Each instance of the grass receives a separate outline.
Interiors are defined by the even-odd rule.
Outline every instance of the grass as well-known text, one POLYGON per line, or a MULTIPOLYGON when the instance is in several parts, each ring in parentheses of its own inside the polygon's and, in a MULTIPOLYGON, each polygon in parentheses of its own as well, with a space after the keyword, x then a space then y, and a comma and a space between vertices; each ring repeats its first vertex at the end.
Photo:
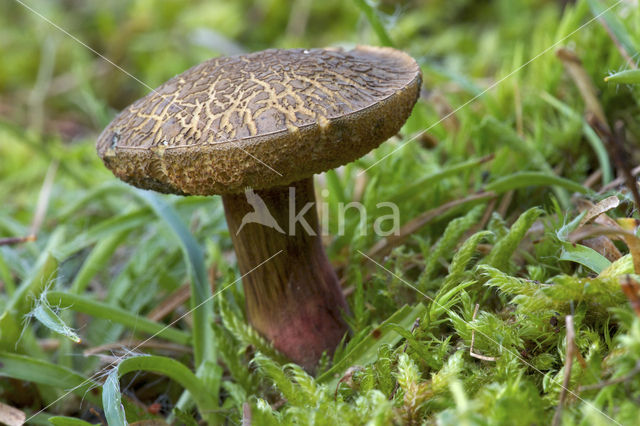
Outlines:
POLYGON ((242 287, 219 198, 165 196, 136 190, 116 181, 95 155, 95 137, 118 111, 148 90, 13 0, 0 4, 0 239, 38 235, 36 240, 0 245, 0 401, 23 412, 31 424, 68 425, 153 419, 176 423, 329 424, 635 424, 640 416, 640 319, 632 304, 639 251, 634 219, 640 219, 632 194, 618 177, 640 160, 640 92, 637 69, 640 11, 635 3, 624 1, 597 18, 614 0, 475 2, 471 0, 416 2, 380 1, 182 1, 93 3, 33 0, 24 2, 151 87, 214 55, 281 47, 370 44, 392 45, 415 56, 423 69, 424 92, 402 133, 362 159, 315 179, 330 219, 327 250, 349 294, 351 335, 313 378, 275 352, 246 322, 242 287), (383 238, 372 232, 375 221, 388 212, 376 206, 383 201, 395 201, 401 214, 402 236, 383 238), (362 201, 369 214, 364 222, 353 209, 347 215, 343 234, 338 235, 339 202, 362 201), (566 59, 573 52, 580 62, 566 59))

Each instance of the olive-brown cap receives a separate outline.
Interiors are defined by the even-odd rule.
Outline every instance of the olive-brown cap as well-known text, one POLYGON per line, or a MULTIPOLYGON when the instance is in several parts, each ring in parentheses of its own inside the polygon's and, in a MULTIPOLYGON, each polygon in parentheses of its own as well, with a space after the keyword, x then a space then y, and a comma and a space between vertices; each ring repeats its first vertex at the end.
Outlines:
POLYGON ((208 195, 241 192, 247 187, 261 189, 290 183, 350 162, 362 156, 396 133, 408 117, 417 99, 421 82, 420 68, 410 56, 391 48, 359 46, 352 50, 328 49, 268 50, 244 55, 211 59, 176 76, 125 109, 110 123, 98 138, 97 150, 104 163, 117 177, 135 186, 167 193, 208 195))

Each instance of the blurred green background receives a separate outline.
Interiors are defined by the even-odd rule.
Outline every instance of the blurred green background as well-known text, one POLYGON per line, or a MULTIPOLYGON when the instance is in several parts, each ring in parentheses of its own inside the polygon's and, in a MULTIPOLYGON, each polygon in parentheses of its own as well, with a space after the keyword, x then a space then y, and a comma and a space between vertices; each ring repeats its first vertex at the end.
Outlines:
MULTIPOLYGON (((190 270, 167 218, 135 191, 117 182, 95 154, 95 138, 121 109, 176 74, 211 57, 275 48, 392 44, 415 57, 423 70, 423 91, 413 114, 399 135, 363 159, 318 178, 318 189, 329 188, 330 235, 326 247, 349 296, 353 341, 335 357, 344 364, 345 354, 361 343, 363 369, 337 391, 336 385, 320 387, 300 371, 295 386, 284 379, 294 373, 254 353, 272 354, 244 323, 242 285, 232 286, 215 308, 216 359, 222 371, 209 388, 219 396, 220 412, 237 424, 242 419, 245 402, 271 423, 301 421, 320 412, 336 424, 440 422, 446 424, 512 423, 514 412, 524 424, 550 423, 560 394, 551 381, 562 381, 565 347, 564 333, 550 326, 550 319, 575 312, 580 346, 590 368, 571 377, 583 384, 629 373, 640 354, 637 343, 640 327, 619 289, 594 281, 587 295, 580 286, 595 275, 587 266, 557 259, 567 246, 556 233, 578 215, 572 192, 591 175, 591 188, 599 191, 616 176, 603 140, 590 133, 583 118, 588 109, 575 82, 555 52, 562 46, 576 53, 610 124, 618 120, 625 124, 629 165, 639 164, 640 85, 605 84, 603 77, 635 66, 640 38, 640 16, 636 1, 482 0, 189 0, 3 0, 0 4, 0 238, 27 236, 32 230, 39 198, 50 201, 37 230, 37 241, 0 247, 0 313, 16 308, 14 321, 0 340, 0 399, 31 413, 52 403, 47 412, 93 419, 77 395, 69 402, 55 402, 71 384, 50 385, 59 366, 86 378, 99 371, 100 360, 83 356, 83 350, 121 342, 138 335, 135 328, 93 311, 60 314, 82 336, 82 345, 73 344, 36 321, 22 322, 45 287, 124 310, 136 318, 147 315, 186 285, 190 270), (379 261, 408 281, 396 280, 362 258, 380 240, 370 230, 376 215, 369 214, 362 234, 358 216, 348 215, 345 235, 336 235, 338 203, 358 199, 374 214, 377 202, 391 200, 399 205, 402 225, 441 205, 469 196, 504 178, 509 179, 494 204, 470 203, 446 211, 415 231, 379 261), (524 353, 538 372, 509 355, 488 367, 467 356, 473 303, 486 302, 476 323, 515 353, 524 353), (372 344, 371 331, 390 318, 400 321, 410 346, 372 344), (473 268, 482 261, 501 270, 505 282, 527 284, 501 292, 482 285, 489 279, 473 268), (559 292, 530 303, 536 314, 513 307, 541 295, 528 293, 529 283, 551 283, 563 279, 559 292), (425 314, 426 299, 406 286, 407 281, 431 297, 444 297, 455 313, 436 310, 425 314), (550 187, 518 178, 523 170, 568 179, 550 187), (516 253, 516 247, 538 216, 537 205, 546 209, 536 231, 540 237, 516 253), (451 259, 472 232, 490 230, 474 240, 464 264, 451 259), (618 2, 605 20, 621 49, 595 14, 618 2), (413 336, 407 335, 417 311, 425 319, 413 336), (2 362, 25 356, 13 371, 2 370, 2 362), (47 363, 37 376, 29 375, 30 364, 47 363), (428 132, 386 157, 403 143, 426 128, 428 132), (442 285, 459 290, 446 296, 439 292, 442 285), (390 378, 402 383, 397 395, 390 378), (48 282, 43 270, 56 273, 48 282), (271 386, 274 381, 289 403, 271 386), (490 251, 500 246, 502 259, 490 251), (453 274, 452 262, 462 269, 453 274)), ((201 249, 209 278, 218 288, 239 278, 219 198, 158 196, 185 223, 201 249)), ((170 381, 145 376, 127 379, 127 414, 162 397, 169 401, 165 416, 177 401, 181 389, 170 381)), ((628 425, 638 418, 638 382, 588 394, 584 397, 628 425)), ((587 403, 573 401, 564 420, 584 424, 603 421, 587 403)), ((638 216, 629 194, 621 190, 617 217, 638 216)), ((193 357, 188 348, 170 355, 193 369, 193 357)), ((478 338, 479 351, 499 356, 496 346, 478 338)), ((174 331, 191 333, 192 319, 177 323, 174 331)), ((156 321, 167 321, 184 312, 186 304, 156 321)), ((584 196, 595 203, 612 192, 605 191, 584 196)))

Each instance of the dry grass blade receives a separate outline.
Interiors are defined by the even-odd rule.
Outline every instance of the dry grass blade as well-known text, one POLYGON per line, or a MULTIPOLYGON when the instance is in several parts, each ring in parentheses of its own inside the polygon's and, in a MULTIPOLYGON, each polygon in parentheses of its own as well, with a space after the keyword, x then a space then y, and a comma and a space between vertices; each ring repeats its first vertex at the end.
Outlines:
MULTIPOLYGON (((616 221, 605 214, 606 212, 619 206, 620 202, 617 196, 611 196, 595 204, 592 203, 588 200, 580 198, 575 201, 579 210, 585 213, 576 230, 580 230, 588 223, 592 221, 603 226, 614 229, 620 229, 616 221)), ((594 250, 605 257, 612 262, 622 257, 622 254, 611 240, 620 238, 617 234, 612 235, 600 235, 582 240, 582 244, 594 250)))
POLYGON ((508 209, 513 199, 515 192, 514 190, 510 190, 505 193, 501 200, 499 205, 497 209, 498 214, 502 217, 506 217, 508 209))
POLYGON ((632 277, 628 275, 624 275, 620 280, 621 289, 625 295, 629 300, 631 306, 634 310, 636 314, 640 317, 640 285, 632 277))
POLYGON ((160 320, 188 301, 190 297, 190 284, 184 284, 170 294, 151 311, 147 316, 150 320, 158 321, 160 320))
POLYGON ((103 352, 107 352, 126 351, 126 347, 144 348, 176 353, 192 353, 193 349, 188 346, 167 342, 157 341, 153 340, 147 341, 136 340, 132 341, 128 339, 89 348, 83 351, 83 355, 87 357, 97 355, 103 352))
POLYGON ((336 384, 334 395, 334 401, 337 401, 337 394, 341 383, 345 383, 348 387, 352 388, 354 387, 353 378, 354 374, 359 371, 363 371, 363 367, 355 365, 348 368, 341 377, 336 384))
MULTIPOLYGON (((624 184, 625 184, 625 179, 621 177, 620 177, 613 180, 609 183, 601 188, 598 192, 598 194, 601 194, 616 188, 624 184)), ((631 170, 631 175, 634 177, 640 174, 640 166, 637 166, 631 170)))
POLYGON ((428 98, 428 100, 433 106, 441 120, 442 126, 446 129, 447 133, 456 134, 460 128, 460 124, 458 118, 456 117, 454 108, 449 103, 443 94, 438 91, 434 91, 428 98))
POLYGON ((560 59, 578 88, 586 106, 586 111, 595 115, 601 123, 608 127, 605 114, 597 96, 597 91, 591 79, 585 70, 579 57, 573 51, 566 48, 561 48, 556 51, 556 56, 560 59))
MULTIPOLYGON (((488 361, 495 361, 498 359, 495 357, 491 357, 478 354, 473 352, 473 349, 475 341, 475 331, 473 328, 471 336, 471 340, 469 352, 470 356, 481 360, 488 361)), ((473 316, 472 317, 472 321, 475 320, 479 306, 479 304, 476 304, 474 310, 473 316)))
POLYGON ((629 218, 623 218, 618 220, 615 226, 586 225, 573 231, 568 237, 568 241, 574 243, 598 236, 621 237, 627 245, 632 256, 635 272, 640 271, 640 240, 634 233, 637 223, 635 219, 629 218))
MULTIPOLYGON (((594 220, 604 213, 619 206, 619 200, 617 196, 610 196, 594 205, 591 205, 587 212, 577 227, 581 227, 592 220, 594 220)), ((611 222, 615 223, 612 219, 611 222)))
POLYGON ((20 426, 24 424, 26 417, 25 413, 18 409, 0 402, 0 424, 5 424, 8 426, 20 426))
POLYGON ((572 369, 574 356, 577 351, 574 343, 575 333, 573 319, 573 315, 566 315, 566 355, 565 360, 563 382, 559 397, 558 405, 554 415, 552 425, 555 426, 561 424, 561 417, 563 406, 564 406, 568 391, 568 386, 570 385, 571 371, 572 369))
POLYGON ((252 424, 252 415, 251 406, 249 403, 245 402, 242 406, 243 415, 242 416, 242 426, 251 426, 252 424))
POLYGON ((29 236, 21 237, 15 237, 1 238, 0 241, 0 246, 8 245, 17 244, 25 242, 31 242, 36 241, 36 236, 34 235, 27 235, 29 236))
POLYGON ((561 59, 567 70, 572 77, 581 94, 586 106, 587 121, 600 135, 602 139, 606 142, 607 147, 614 161, 623 174, 625 182, 632 193, 637 207, 640 208, 640 194, 638 191, 637 185, 632 177, 630 168, 626 160, 628 157, 625 153, 625 135, 624 124, 620 121, 616 121, 613 132, 609 125, 605 114, 601 104, 598 99, 597 91, 591 79, 582 65, 582 62, 574 52, 565 48, 561 48, 556 51, 557 56, 561 59))
POLYGON ((601 235, 615 237, 613 236, 623 237, 634 237, 633 233, 618 226, 613 227, 598 225, 585 225, 580 228, 570 233, 568 237, 568 241, 575 243, 583 240, 589 238, 601 235))
POLYGON ((601 169, 599 168, 585 179, 582 184, 585 188, 587 188, 591 189, 596 183, 602 179, 603 174, 601 169))
POLYGON ((625 126, 621 120, 615 123, 613 134, 607 123, 601 120, 597 115, 590 113, 586 119, 589 124, 600 136, 605 143, 610 154, 616 165, 620 170, 622 174, 623 181, 633 196, 637 209, 640 209, 640 194, 637 183, 634 177, 634 172, 628 163, 629 154, 627 153, 626 146, 625 126))
POLYGON ((381 240, 372 247, 367 254, 370 257, 383 256, 387 254, 394 248, 402 244, 413 234, 430 222, 448 211, 452 209, 470 202, 485 200, 494 198, 497 195, 493 192, 481 192, 461 199, 455 200, 444 204, 436 208, 426 211, 413 219, 401 227, 397 235, 391 235, 381 240))

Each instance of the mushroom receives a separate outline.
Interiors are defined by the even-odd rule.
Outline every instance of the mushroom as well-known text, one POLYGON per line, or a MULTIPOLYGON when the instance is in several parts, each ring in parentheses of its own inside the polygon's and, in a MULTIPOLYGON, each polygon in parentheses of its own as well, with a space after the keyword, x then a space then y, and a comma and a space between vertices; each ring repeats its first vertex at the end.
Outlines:
POLYGON ((396 133, 407 119, 417 99, 421 82, 421 72, 415 61, 403 52, 390 48, 359 46, 354 49, 269 50, 231 57, 214 58, 177 75, 121 112, 98 137, 97 150, 105 165, 120 179, 139 188, 183 195, 221 195, 228 225, 243 280, 248 318, 253 327, 292 360, 311 372, 324 351, 332 352, 348 330, 343 317, 348 308, 336 275, 323 249, 319 233, 313 181, 313 175, 350 162, 362 156, 396 133))

